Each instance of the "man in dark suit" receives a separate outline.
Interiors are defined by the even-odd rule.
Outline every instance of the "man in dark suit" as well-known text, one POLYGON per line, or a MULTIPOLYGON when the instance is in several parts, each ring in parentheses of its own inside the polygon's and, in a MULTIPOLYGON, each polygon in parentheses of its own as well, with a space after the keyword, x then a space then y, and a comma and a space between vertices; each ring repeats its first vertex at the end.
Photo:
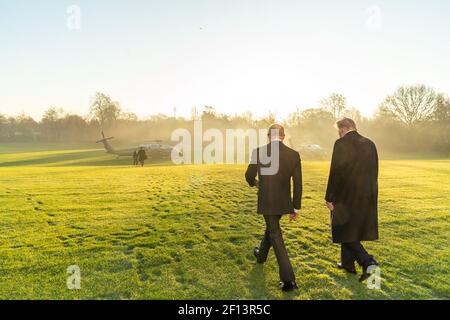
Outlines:
POLYGON ((138 162, 142 167, 144 166, 145 162, 148 158, 148 157, 144 148, 145 147, 140 147, 140 148, 137 154, 138 162))
POLYGON ((133 155, 133 165, 136 166, 138 165, 138 154, 137 150, 134 150, 132 157, 133 155))
POLYGON ((378 240, 378 215, 377 211, 378 193, 378 156, 375 144, 370 140, 360 135, 357 131, 355 122, 348 118, 344 118, 336 123, 340 138, 336 142, 334 147, 328 184, 325 199, 328 207, 331 211, 332 230, 333 242, 341 244, 341 263, 338 263, 338 267, 352 274, 356 274, 355 261, 364 268, 360 281, 366 280, 369 276, 367 271, 369 267, 378 265, 373 256, 369 255, 360 241, 373 241, 378 240))
POLYGON ((258 213, 263 215, 266 223, 266 229, 264 237, 259 247, 253 249, 258 263, 263 263, 266 261, 270 248, 273 247, 279 266, 280 286, 283 291, 290 291, 297 288, 294 272, 287 253, 280 226, 280 220, 283 215, 290 214, 290 218, 295 220, 301 207, 302 187, 302 180, 301 161, 299 153, 291 149, 282 143, 285 137, 284 129, 281 125, 275 124, 270 127, 268 135, 270 142, 269 144, 253 151, 252 160, 245 174, 246 180, 251 187, 258 187, 258 213), (293 181, 293 198, 291 195, 291 178, 293 181), (258 175, 259 181, 255 179, 258 175))

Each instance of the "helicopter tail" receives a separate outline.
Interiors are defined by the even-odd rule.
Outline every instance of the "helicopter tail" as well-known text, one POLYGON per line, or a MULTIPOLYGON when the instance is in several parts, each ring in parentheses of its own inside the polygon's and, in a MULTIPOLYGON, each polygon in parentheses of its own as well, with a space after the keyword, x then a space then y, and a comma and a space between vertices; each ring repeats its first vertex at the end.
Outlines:
POLYGON ((108 141, 115 138, 111 137, 105 138, 105 135, 103 131, 102 130, 102 135, 103 139, 95 142, 98 143, 102 142, 104 147, 108 154, 109 153, 114 154, 115 152, 114 148, 112 147, 108 141))

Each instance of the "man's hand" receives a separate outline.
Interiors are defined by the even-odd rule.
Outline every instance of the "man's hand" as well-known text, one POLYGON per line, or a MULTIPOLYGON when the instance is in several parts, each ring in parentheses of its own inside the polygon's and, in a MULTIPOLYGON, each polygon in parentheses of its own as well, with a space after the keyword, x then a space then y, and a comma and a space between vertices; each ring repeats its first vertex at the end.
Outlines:
POLYGON ((330 211, 334 211, 334 204, 331 202, 326 202, 326 205, 330 211))
POLYGON ((292 221, 297 220, 299 211, 300 210, 294 209, 294 213, 290 214, 290 221, 292 221))
POLYGON ((255 181, 254 185, 258 190, 259 188, 259 182, 256 178, 255 181))

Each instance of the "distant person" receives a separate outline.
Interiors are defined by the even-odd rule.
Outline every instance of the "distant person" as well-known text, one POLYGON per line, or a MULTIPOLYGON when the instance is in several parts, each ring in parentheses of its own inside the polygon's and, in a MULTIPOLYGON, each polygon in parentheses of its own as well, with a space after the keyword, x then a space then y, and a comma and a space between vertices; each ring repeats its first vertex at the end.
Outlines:
POLYGON ((138 154, 137 150, 134 150, 133 155, 133 165, 136 166, 138 165, 138 154))
POLYGON ((143 167, 145 163, 145 161, 148 157, 147 156, 144 148, 142 147, 141 147, 138 152, 138 155, 137 156, 139 164, 143 167))
POLYGON ((331 218, 333 242, 341 244, 341 261, 337 266, 351 274, 356 274, 355 261, 364 269, 360 281, 366 280, 369 276, 367 271, 370 266, 378 266, 377 262, 364 248, 360 241, 374 241, 379 239, 377 206, 378 196, 378 156, 375 144, 358 133, 355 122, 348 118, 344 118, 336 123, 340 138, 335 142, 326 194, 326 205, 331 211, 331 218))
POLYGON ((275 124, 270 127, 268 135, 270 142, 269 144, 253 151, 252 157, 252 161, 248 167, 245 177, 250 186, 254 186, 258 187, 258 213, 263 215, 266 225, 266 229, 264 237, 259 247, 254 249, 254 254, 258 263, 265 263, 269 252, 270 248, 273 247, 279 267, 280 287, 283 291, 291 291, 297 288, 295 277, 288 255, 282 235, 282 231, 280 227, 280 220, 283 215, 290 214, 292 219, 296 219, 301 206, 302 188, 302 180, 301 161, 299 153, 286 146, 283 142, 285 136, 284 129, 281 125, 275 124), (262 174, 262 169, 267 167, 266 161, 261 161, 265 155, 273 155, 275 150, 279 150, 278 157, 279 170, 274 174, 268 175, 262 174), (291 196, 291 178, 293 181, 293 199, 291 196), (255 179, 259 175, 259 181, 255 179))

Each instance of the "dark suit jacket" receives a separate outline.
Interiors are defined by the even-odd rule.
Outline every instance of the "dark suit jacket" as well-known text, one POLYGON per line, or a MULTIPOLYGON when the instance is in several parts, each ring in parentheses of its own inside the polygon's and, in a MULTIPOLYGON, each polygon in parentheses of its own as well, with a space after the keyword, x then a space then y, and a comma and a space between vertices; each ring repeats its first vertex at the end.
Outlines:
POLYGON ((302 178, 301 161, 299 153, 286 146, 281 142, 276 141, 253 151, 252 160, 245 174, 246 179, 250 186, 255 187, 256 177, 259 176, 258 201, 258 213, 265 215, 281 215, 294 213, 294 209, 301 209, 302 187, 302 178), (270 156, 275 147, 279 147, 279 169, 277 173, 273 175, 267 175, 261 174, 261 169, 270 166, 270 164, 264 164, 265 161, 261 161, 261 156, 266 155, 270 156), (293 197, 291 194, 291 178, 293 181, 293 197))
POLYGON ((345 243, 359 241, 369 241, 378 239, 378 213, 377 209, 378 195, 378 156, 375 144, 370 140, 355 132, 349 132, 342 138, 336 141, 333 152, 331 167, 325 199, 329 202, 333 202, 335 209, 332 215, 332 225, 333 241, 336 243, 345 243))
POLYGON ((146 158, 148 158, 146 153, 145 150, 139 150, 137 156, 139 161, 143 161, 148 159, 146 158))

